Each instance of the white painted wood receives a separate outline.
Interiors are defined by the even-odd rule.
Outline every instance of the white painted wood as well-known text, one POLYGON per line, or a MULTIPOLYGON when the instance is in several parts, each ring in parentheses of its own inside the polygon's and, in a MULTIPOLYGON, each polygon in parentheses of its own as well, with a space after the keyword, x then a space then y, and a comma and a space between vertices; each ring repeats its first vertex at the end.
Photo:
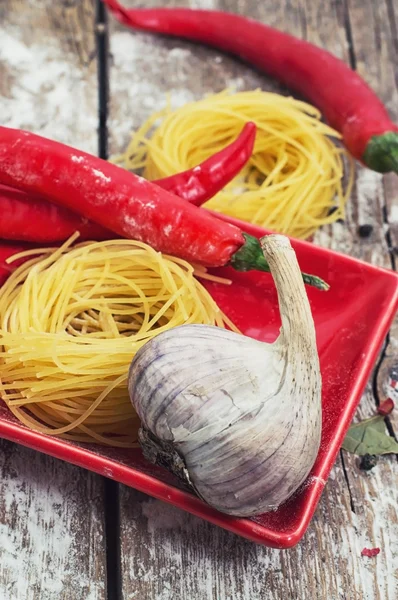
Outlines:
POLYGON ((106 596, 105 583, 105 555, 102 478, 78 468, 6 441, 0 440, 0 599, 5 600, 72 600, 104 600, 106 596))
MULTIPOLYGON (((103 484, 101 477, 0 439, 0 600, 104 600, 106 596, 103 484)), ((35 2, 3 0, 0 7, 0 124, 28 129, 95 153, 97 148, 97 98, 94 32, 93 2, 55 2, 40 0, 35 2)))

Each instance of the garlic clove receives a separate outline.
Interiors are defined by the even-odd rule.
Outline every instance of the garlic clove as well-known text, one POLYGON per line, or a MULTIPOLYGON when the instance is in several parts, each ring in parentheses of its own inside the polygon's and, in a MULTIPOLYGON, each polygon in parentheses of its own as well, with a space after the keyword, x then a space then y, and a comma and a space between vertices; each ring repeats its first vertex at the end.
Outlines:
POLYGON ((203 500, 223 512, 237 516, 251 516, 276 508, 290 496, 306 478, 315 460, 319 446, 321 429, 321 380, 315 338, 315 331, 308 301, 295 255, 286 237, 272 234, 261 241, 265 257, 268 261, 277 287, 282 323, 280 335, 273 344, 263 343, 217 327, 202 325, 184 325, 161 334, 144 345, 132 361, 129 374, 129 391, 132 402, 142 422, 141 441, 147 458, 170 468, 192 487, 203 500))

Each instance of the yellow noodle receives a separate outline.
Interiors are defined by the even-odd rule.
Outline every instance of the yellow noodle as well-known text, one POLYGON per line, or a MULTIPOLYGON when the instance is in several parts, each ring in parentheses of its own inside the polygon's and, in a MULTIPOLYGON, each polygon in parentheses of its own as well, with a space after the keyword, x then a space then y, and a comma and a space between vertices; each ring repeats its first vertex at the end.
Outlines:
POLYGON ((224 315, 195 275, 220 283, 229 283, 225 279, 207 274, 204 267, 194 267, 183 260, 160 254, 145 244, 127 240, 115 240, 92 243, 83 243, 70 247, 74 237, 62 247, 18 254, 18 258, 30 257, 9 278, 0 291, 0 394, 15 416, 24 424, 38 431, 81 442, 87 441, 123 447, 135 446, 139 422, 129 400, 126 383, 129 364, 140 347, 157 334, 184 323, 207 323, 237 330, 224 315))
POLYGON ((295 99, 257 90, 232 94, 226 90, 220 93, 186 105, 173 111, 169 107, 151 116, 132 137, 126 151, 113 160, 131 170, 142 169, 145 178, 154 179, 168 176, 195 166, 236 138, 245 122, 252 120, 258 125, 253 155, 240 174, 212 199, 205 204, 207 208, 296 237, 308 238, 321 226, 344 218, 344 207, 353 187, 353 162, 347 153, 334 143, 341 136, 320 120, 321 115, 315 107, 295 99))

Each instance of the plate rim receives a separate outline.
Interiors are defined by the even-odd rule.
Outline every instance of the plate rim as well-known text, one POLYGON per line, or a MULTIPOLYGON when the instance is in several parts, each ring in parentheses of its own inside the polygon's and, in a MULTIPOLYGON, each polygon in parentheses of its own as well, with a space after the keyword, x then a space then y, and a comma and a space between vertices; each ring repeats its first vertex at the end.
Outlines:
MULTIPOLYGON (((312 242, 291 238, 293 246, 314 249, 321 254, 332 255, 341 260, 358 265, 369 271, 377 271, 379 275, 395 284, 395 289, 388 290, 385 307, 377 325, 375 333, 369 340, 366 355, 359 368, 354 385, 350 391, 340 417, 338 431, 327 447, 327 451, 320 464, 318 473, 307 490, 307 497, 294 527, 285 531, 276 530, 250 519, 230 517, 214 509, 192 494, 118 461, 99 454, 92 450, 57 437, 46 435, 30 429, 16 421, 9 421, 0 417, 0 437, 43 453, 114 480, 186 511, 254 542, 274 548, 287 549, 296 545, 304 535, 313 516, 344 437, 366 386, 371 370, 398 309, 398 274, 391 270, 371 264, 340 252, 312 244, 312 242)), ((259 237, 274 232, 218 213, 217 216, 259 237)))

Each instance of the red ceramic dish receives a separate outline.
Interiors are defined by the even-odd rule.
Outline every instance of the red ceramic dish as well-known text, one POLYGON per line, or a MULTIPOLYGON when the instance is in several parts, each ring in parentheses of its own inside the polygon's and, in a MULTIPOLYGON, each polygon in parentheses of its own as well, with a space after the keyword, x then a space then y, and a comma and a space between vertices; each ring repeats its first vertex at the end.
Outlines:
MULTIPOLYGON (((393 272, 375 267, 346 256, 300 241, 292 240, 302 270, 319 275, 330 283, 331 289, 327 293, 311 288, 307 288, 315 322, 323 382, 323 422, 322 441, 317 460, 307 481, 291 499, 276 511, 251 519, 232 518, 215 511, 193 495, 180 489, 176 480, 165 471, 146 462, 139 450, 122 450, 70 443, 29 430, 17 422, 4 405, 0 405, 0 436, 101 474, 179 507, 255 542, 278 548, 286 548, 295 545, 305 533, 341 444, 360 399, 373 365, 398 307, 398 276, 393 272)), ((238 273, 230 269, 221 269, 216 272, 228 276, 233 282, 231 286, 207 283, 207 287, 222 309, 246 335, 260 340, 271 341, 276 338, 280 325, 276 292, 270 275, 257 272, 238 273)), ((249 233, 261 237, 266 232, 256 227, 231 220, 249 233)))

